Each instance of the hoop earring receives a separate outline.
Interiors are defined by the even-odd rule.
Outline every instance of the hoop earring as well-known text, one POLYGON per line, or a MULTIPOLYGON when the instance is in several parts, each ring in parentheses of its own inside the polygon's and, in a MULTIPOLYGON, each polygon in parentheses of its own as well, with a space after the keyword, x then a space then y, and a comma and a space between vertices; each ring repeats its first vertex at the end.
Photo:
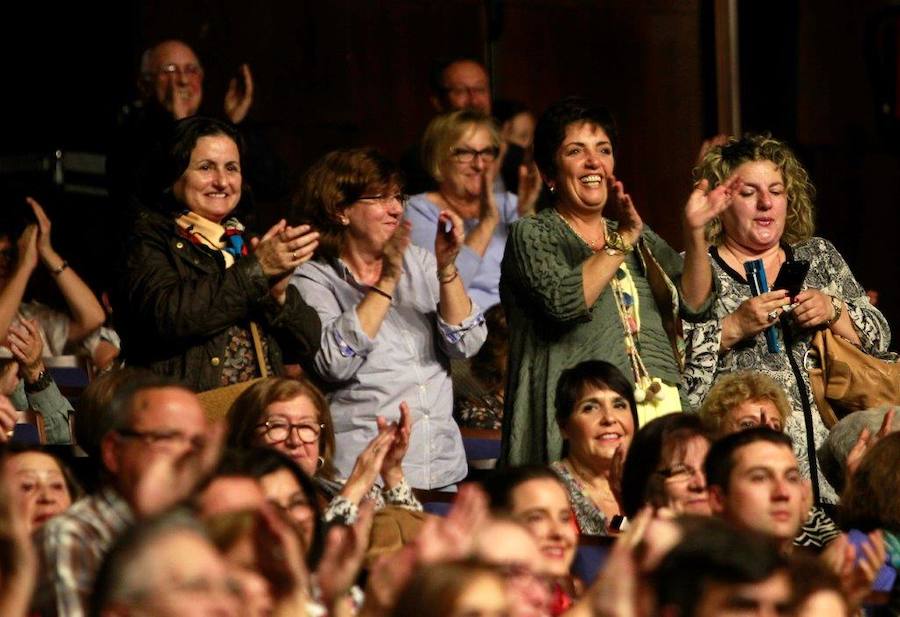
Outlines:
POLYGON ((323 457, 319 456, 317 460, 317 470, 320 470, 324 466, 325 460, 323 457))

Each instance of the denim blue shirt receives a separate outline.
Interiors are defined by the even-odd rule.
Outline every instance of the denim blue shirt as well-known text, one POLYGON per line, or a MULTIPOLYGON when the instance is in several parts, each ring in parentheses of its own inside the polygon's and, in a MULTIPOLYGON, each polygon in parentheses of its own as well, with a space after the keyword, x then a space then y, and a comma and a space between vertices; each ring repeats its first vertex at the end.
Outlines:
POLYGON ((322 325, 321 347, 314 359, 314 369, 330 386, 328 394, 335 431, 336 445, 335 465, 343 478, 348 477, 359 454, 377 433, 376 416, 381 415, 391 421, 399 420, 399 402, 406 401, 410 408, 413 422, 409 449, 403 464, 404 473, 411 487, 426 489, 443 487, 463 480, 467 470, 460 432, 452 416, 453 395, 448 359, 474 356, 484 341, 487 331, 481 311, 473 300, 471 312, 461 325, 455 326, 446 323, 438 313, 439 289, 434 255, 411 245, 404 254, 402 276, 393 295, 392 304, 375 338, 368 337, 361 327, 356 308, 370 287, 358 282, 341 259, 312 261, 304 264, 293 275, 291 284, 297 286, 304 300, 318 312, 322 325))
MULTIPOLYGON (((500 218, 483 256, 464 244, 456 260, 456 264, 467 290, 474 301, 485 310, 500 302, 499 289, 501 265, 510 225, 519 218, 517 196, 508 192, 495 193, 495 198, 500 218)), ((440 207, 428 199, 426 192, 410 197, 406 207, 405 218, 412 224, 411 237, 412 243, 433 253, 440 207)), ((479 219, 465 219, 464 230, 467 235, 479 223, 479 219)))

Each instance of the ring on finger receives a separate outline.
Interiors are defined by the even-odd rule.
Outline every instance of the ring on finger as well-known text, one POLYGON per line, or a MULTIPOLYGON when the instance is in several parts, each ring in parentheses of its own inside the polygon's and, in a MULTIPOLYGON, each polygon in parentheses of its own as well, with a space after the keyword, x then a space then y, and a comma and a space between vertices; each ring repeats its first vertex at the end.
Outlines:
POLYGON ((779 313, 778 309, 773 309, 773 310, 766 314, 769 322, 774 322, 778 317, 779 313))

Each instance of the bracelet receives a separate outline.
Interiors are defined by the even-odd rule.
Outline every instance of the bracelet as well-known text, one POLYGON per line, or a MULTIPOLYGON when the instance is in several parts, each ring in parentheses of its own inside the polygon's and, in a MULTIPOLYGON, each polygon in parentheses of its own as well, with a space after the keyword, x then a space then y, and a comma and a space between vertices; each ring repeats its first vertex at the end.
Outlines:
POLYGON ((68 262, 64 260, 59 267, 50 270, 53 276, 57 276, 61 274, 65 270, 69 267, 68 262))
POLYGON ((458 268, 454 265, 454 273, 447 278, 441 278, 439 271, 438 273, 438 280, 441 285, 448 284, 455 280, 459 274, 458 268))
POLYGON ((842 309, 843 302, 835 296, 829 296, 833 311, 833 314, 831 318, 824 322, 824 327, 829 327, 840 318, 843 308, 842 309))
POLYGON ((370 286, 370 290, 375 292, 380 295, 386 298, 387 298, 391 303, 393 299, 392 295, 375 286, 370 286))

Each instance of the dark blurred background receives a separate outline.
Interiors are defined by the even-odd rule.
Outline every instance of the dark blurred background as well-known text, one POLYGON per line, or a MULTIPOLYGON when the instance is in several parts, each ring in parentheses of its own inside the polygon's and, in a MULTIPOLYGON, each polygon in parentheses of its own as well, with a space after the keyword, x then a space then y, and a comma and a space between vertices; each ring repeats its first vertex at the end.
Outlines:
MULTIPOLYGON (((495 97, 520 99, 537 112, 566 94, 583 94, 608 105, 618 119, 621 136, 616 168, 647 222, 675 246, 680 246, 679 211, 692 183, 690 173, 702 140, 727 125, 718 116, 716 20, 727 0, 302 0, 251 2, 232 0, 122 0, 108 3, 35 3, 7 9, 0 37, 5 61, 0 109, 5 127, 0 142, 0 173, 7 209, 12 196, 26 189, 43 199, 53 219, 55 242, 88 276, 110 265, 95 239, 92 220, 113 210, 92 175, 97 159, 76 160, 62 170, 33 164, 58 151, 104 154, 118 109, 135 96, 135 78, 142 49, 164 38, 181 38, 194 48, 205 66, 204 109, 218 114, 227 83, 242 62, 249 62, 257 85, 250 119, 262 125, 296 181, 309 163, 334 146, 372 144, 396 157, 414 143, 433 113, 428 100, 427 71, 434 57, 466 53, 483 59, 492 77, 495 97)), ((864 287, 880 292, 879 304, 893 325, 900 323, 900 290, 896 284, 900 247, 894 240, 900 191, 897 37, 900 3, 881 0, 737 0, 740 121, 744 130, 768 131, 794 146, 818 187, 818 233, 837 245, 864 287)), ((266 204, 262 219, 277 218, 286 204, 266 204)))

